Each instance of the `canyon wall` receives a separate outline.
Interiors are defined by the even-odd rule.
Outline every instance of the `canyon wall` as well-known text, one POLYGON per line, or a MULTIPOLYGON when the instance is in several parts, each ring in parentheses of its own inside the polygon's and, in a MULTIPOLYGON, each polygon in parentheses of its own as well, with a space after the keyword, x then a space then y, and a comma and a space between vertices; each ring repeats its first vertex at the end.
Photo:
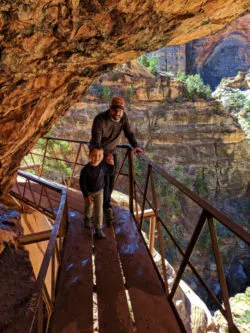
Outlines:
POLYGON ((15 179, 16 172, 24 155, 30 150, 36 141, 48 131, 59 116, 63 114, 75 103, 80 100, 93 80, 102 73, 143 53, 158 49, 163 46, 183 44, 195 39, 210 35, 223 28, 230 22, 249 11, 249 0, 234 0, 206 1, 196 0, 191 2, 154 0, 150 1, 132 0, 77 1, 21 0, 17 1, 5 0, 0 2, 0 73, 0 99, 1 103, 0 124, 0 194, 9 191, 15 179))
MULTIPOLYGON (((231 23, 222 31, 216 33, 211 36, 195 40, 187 43, 188 44, 168 47, 163 48, 147 55, 150 56, 154 55, 158 59, 158 63, 157 67, 159 71, 167 71, 175 73, 179 71, 185 72, 189 74, 199 73, 205 83, 210 85, 213 91, 220 82, 222 78, 236 75, 240 71, 247 71, 250 67, 250 13, 238 19, 231 23)), ((204 25, 208 24, 210 22, 205 20, 204 25)))

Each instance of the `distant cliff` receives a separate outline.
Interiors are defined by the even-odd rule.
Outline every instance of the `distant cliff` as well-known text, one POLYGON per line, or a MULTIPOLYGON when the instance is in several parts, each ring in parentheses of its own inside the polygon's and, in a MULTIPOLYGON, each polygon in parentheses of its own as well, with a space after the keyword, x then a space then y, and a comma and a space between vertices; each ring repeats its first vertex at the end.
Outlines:
MULTIPOLYGON (((168 47, 165 47, 148 55, 154 55, 159 59, 158 70, 163 71, 167 71, 177 73, 179 70, 190 74, 199 73, 205 83, 210 85, 213 90, 215 89, 223 77, 235 76, 240 71, 246 71, 250 66, 250 13, 236 20, 228 25, 226 29, 206 38, 197 39, 186 44, 168 47)), ((210 22, 208 21, 204 21, 204 26, 210 22)))

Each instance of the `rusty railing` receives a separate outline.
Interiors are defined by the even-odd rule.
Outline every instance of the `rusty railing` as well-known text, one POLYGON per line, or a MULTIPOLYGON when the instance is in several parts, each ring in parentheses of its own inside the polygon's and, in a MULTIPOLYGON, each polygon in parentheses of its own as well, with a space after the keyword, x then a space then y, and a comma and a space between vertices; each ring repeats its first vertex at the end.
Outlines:
POLYGON ((54 223, 51 229, 44 231, 30 234, 22 236, 19 241, 22 246, 47 240, 48 243, 36 281, 36 286, 34 294, 32 298, 32 303, 23 318, 22 328, 27 327, 26 332, 36 332, 40 333, 44 332, 44 327, 48 328, 50 317, 53 311, 55 299, 56 286, 58 271, 61 262, 63 242, 66 232, 68 220, 67 213, 67 193, 65 189, 22 171, 18 171, 18 178, 16 183, 13 187, 11 193, 15 198, 19 200, 22 205, 27 205, 32 207, 53 219, 54 223), (47 274, 50 274, 50 289, 49 291, 45 281, 47 274))
MULTIPOLYGON (((167 173, 161 168, 156 165, 143 154, 136 155, 146 166, 147 170, 144 188, 141 187, 136 180, 133 159, 134 161, 133 151, 127 147, 128 152, 124 157, 117 176, 116 182, 120 174, 127 175, 123 171, 123 167, 127 158, 128 160, 128 167, 129 187, 130 209, 131 212, 137 222, 138 229, 142 231, 143 222, 146 217, 144 214, 146 204, 155 213, 150 215, 156 217, 150 221, 149 240, 149 253, 153 261, 152 240, 155 238, 153 233, 157 232, 158 246, 161 256, 162 274, 159 272, 167 297, 175 311, 180 323, 180 318, 173 301, 175 295, 186 268, 189 267, 198 280, 221 312, 228 324, 229 332, 239 332, 233 318, 229 300, 229 295, 220 251, 217 236, 214 220, 220 223, 229 230, 236 236, 248 245, 250 245, 250 233, 235 223, 222 213, 213 207, 194 192, 190 190, 167 173), (200 207, 201 212, 185 252, 181 247, 178 241, 170 231, 167 225, 159 214, 158 199, 155 187, 154 172, 160 174, 163 178, 196 204, 200 207), (208 223, 212 246, 215 259, 219 283, 221 288, 222 304, 219 299, 209 287, 190 260, 190 258, 198 239, 206 222, 208 223), (164 230, 170 238, 182 257, 182 260, 175 278, 171 286, 169 285, 165 260, 162 231, 164 230), (148 196, 150 182, 151 184, 151 197, 148 196), (143 199, 139 205, 139 196, 143 199), (140 205, 140 211, 137 210, 140 205)), ((186 328, 182 325, 183 332, 186 328)))

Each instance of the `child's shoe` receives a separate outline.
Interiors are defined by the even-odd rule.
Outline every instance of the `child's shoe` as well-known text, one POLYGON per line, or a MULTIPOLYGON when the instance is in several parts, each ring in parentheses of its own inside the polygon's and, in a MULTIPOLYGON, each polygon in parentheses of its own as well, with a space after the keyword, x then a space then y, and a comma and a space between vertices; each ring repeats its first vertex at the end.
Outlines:
POLYGON ((84 228, 90 229, 91 227, 91 219, 87 217, 85 217, 84 222, 84 228))
POLYGON ((106 236, 102 230, 103 229, 100 229, 96 228, 95 231, 95 237, 98 239, 102 239, 106 238, 106 236))
POLYGON ((106 218, 107 222, 109 225, 113 224, 115 220, 114 215, 112 209, 113 208, 108 208, 104 211, 106 218))

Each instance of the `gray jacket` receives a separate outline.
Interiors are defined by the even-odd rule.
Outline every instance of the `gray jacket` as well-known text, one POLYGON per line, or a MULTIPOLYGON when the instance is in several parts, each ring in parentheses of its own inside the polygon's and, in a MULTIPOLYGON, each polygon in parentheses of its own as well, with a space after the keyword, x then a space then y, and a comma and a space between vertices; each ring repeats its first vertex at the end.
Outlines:
POLYGON ((109 114, 109 110, 101 113, 97 115, 94 119, 92 129, 91 147, 99 148, 103 148, 106 153, 113 153, 115 150, 115 148, 119 141, 119 137, 122 131, 123 131, 125 135, 132 147, 137 147, 139 146, 137 142, 133 132, 131 131, 127 116, 125 112, 124 112, 120 122, 115 122, 110 119, 109 114))

